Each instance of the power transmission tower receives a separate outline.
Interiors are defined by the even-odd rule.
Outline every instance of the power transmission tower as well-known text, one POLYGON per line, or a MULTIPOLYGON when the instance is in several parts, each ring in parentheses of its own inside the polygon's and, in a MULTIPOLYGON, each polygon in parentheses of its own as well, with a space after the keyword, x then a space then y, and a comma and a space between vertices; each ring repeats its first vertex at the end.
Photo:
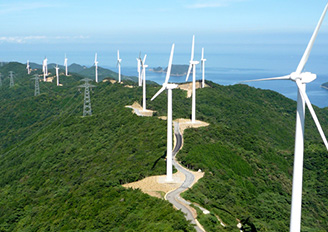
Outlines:
POLYGON ((39 79, 39 78, 38 74, 35 74, 33 78, 30 79, 34 80, 33 79, 35 80, 35 89, 34 96, 36 96, 40 95, 39 79))
POLYGON ((14 76, 13 71, 9 71, 10 84, 9 87, 13 87, 14 85, 14 76))
POLYGON ((81 80, 86 82, 82 85, 78 86, 80 88, 85 88, 84 97, 84 103, 83 112, 83 116, 92 115, 91 105, 90 94, 90 88, 97 87, 91 84, 88 82, 93 80, 86 78, 81 80))
POLYGON ((0 87, 2 87, 2 74, 0 72, 0 87))

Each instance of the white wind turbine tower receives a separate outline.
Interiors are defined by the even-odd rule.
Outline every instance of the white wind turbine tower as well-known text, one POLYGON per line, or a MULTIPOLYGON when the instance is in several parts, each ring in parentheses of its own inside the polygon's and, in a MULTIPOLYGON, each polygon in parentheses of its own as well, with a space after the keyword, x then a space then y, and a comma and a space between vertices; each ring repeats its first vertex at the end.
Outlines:
POLYGON ((117 52, 117 59, 118 73, 118 82, 121 83, 121 63, 122 59, 120 59, 119 54, 119 49, 117 52))
POLYGON ((29 62, 29 60, 27 60, 27 66, 26 64, 27 73, 30 74, 31 72, 29 62))
POLYGON ((299 232, 301 228, 301 217, 302 195, 303 167, 304 145, 304 128, 305 108, 305 104, 306 104, 316 125, 327 150, 328 150, 328 143, 317 117, 314 111, 310 101, 306 93, 306 84, 311 82, 316 79, 316 75, 309 72, 303 72, 304 67, 307 61, 318 32, 328 8, 328 3, 325 8, 313 34, 308 45, 298 66, 295 72, 285 76, 254 80, 252 81, 279 80, 291 80, 295 82, 298 88, 297 106, 295 139, 294 158, 293 176, 292 199, 291 211, 290 226, 290 232, 299 232))
POLYGON ((68 60, 66 56, 66 53, 65 55, 64 63, 65 69, 65 75, 68 76, 68 60))
POLYGON ((196 64, 199 64, 199 62, 193 60, 194 56, 194 45, 195 37, 193 34, 192 46, 190 64, 188 70, 188 72, 186 77, 186 81, 188 80, 191 70, 192 67, 193 71, 192 88, 192 120, 191 118, 192 123, 195 123, 196 117, 196 64))
POLYGON ((139 54, 139 58, 135 58, 137 59, 137 64, 138 78, 138 83, 140 87, 142 84, 141 72, 140 68, 141 70, 141 59, 139 54))
POLYGON ((167 182, 173 181, 172 174, 172 89, 176 88, 179 86, 176 84, 170 84, 168 83, 171 71, 174 49, 174 43, 172 46, 169 62, 165 81, 163 84, 162 88, 153 96, 151 100, 153 100, 162 92, 167 88, 168 102, 167 125, 167 172, 166 181, 169 181, 167 182))
POLYGON ((141 63, 142 68, 141 77, 143 80, 143 111, 147 110, 146 109, 146 68, 149 66, 145 64, 146 59, 147 55, 145 55, 143 61, 141 63))
POLYGON ((56 70, 56 76, 57 82, 57 86, 59 86, 59 70, 58 63, 55 68, 56 70))
POLYGON ((46 82, 46 78, 48 74, 47 65, 47 59, 46 57, 43 61, 43 68, 42 66, 43 70, 44 82, 46 82))
POLYGON ((95 55, 95 62, 94 60, 95 68, 95 80, 98 84, 98 65, 97 56, 97 52, 95 55))
POLYGON ((204 48, 202 48, 201 64, 202 74, 202 88, 206 87, 205 86, 205 63, 206 59, 204 57, 204 48))
POLYGON ((48 69, 47 62, 47 58, 45 58, 45 73, 47 77, 48 75, 48 69))

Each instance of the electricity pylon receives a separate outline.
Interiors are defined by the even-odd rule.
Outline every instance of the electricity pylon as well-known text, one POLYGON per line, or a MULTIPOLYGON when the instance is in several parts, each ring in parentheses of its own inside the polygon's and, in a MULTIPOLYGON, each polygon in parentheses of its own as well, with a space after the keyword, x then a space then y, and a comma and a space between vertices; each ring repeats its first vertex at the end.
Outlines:
POLYGON ((9 71, 10 84, 9 87, 13 87, 14 85, 14 76, 13 71, 9 71))
POLYGON ((80 80, 86 82, 82 85, 78 86, 80 88, 85 88, 84 97, 84 103, 83 112, 83 116, 92 115, 91 105, 90 94, 90 88, 97 87, 94 85, 92 85, 88 82, 93 80, 87 78, 80 80))
POLYGON ((36 96, 40 95, 39 79, 39 78, 38 74, 35 74, 33 78, 30 79, 34 80, 33 79, 35 80, 35 89, 34 96, 36 96))

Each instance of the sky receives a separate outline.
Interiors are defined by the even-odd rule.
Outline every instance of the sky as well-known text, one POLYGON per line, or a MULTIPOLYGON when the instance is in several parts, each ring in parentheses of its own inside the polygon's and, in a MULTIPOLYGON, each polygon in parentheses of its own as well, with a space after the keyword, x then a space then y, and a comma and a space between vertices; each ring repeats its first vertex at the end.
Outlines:
MULTIPOLYGON (((56 50, 63 52, 77 52, 82 50, 95 51, 107 50, 116 54, 116 49, 121 48, 122 52, 143 50, 160 52, 169 51, 171 44, 176 42, 176 49, 182 53, 190 50, 191 37, 195 33, 197 46, 208 46, 207 51, 226 53, 232 51, 244 53, 252 49, 264 51, 263 46, 272 49, 271 45, 280 45, 291 48, 299 49, 298 45, 304 49, 315 27, 326 4, 326 0, 317 0, 313 1, 305 0, 174 0, 159 1, 149 0, 121 0, 117 1, 109 0, 15 0, 0 0, 0 60, 7 60, 6 54, 10 54, 10 60, 14 59, 13 54, 20 52, 29 52, 37 50, 44 52, 56 50)), ((328 41, 328 19, 326 19, 321 28, 316 44, 326 45, 328 41)))

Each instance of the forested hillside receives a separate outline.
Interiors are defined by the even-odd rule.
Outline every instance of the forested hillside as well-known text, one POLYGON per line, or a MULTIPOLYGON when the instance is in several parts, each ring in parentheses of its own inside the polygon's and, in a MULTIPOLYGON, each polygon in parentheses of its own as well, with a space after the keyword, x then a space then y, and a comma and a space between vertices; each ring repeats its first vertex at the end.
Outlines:
POLYGON ((10 69, 16 69, 15 87, 8 89, 9 81, 5 80, 0 90, 1 108, 0 112, 1 130, 1 141, 0 176, 0 231, 57 231, 61 230, 112 231, 193 231, 192 225, 188 224, 181 212, 175 211, 169 203, 162 200, 153 198, 136 190, 125 190, 120 184, 141 179, 146 176, 165 173, 165 122, 154 118, 141 118, 131 113, 131 109, 124 108, 125 104, 131 104, 141 96, 141 88, 124 88, 121 84, 100 83, 91 93, 93 117, 81 117, 83 104, 83 90, 79 92, 77 86, 82 83, 74 80, 80 76, 62 77, 64 87, 58 87, 53 83, 40 83, 41 96, 34 97, 34 83, 25 73, 24 66, 17 64, 9 64, 12 66, 2 68, 0 72, 5 73, 10 69))
MULTIPOLYGON (((142 100, 142 89, 131 82, 136 88, 127 88, 120 84, 100 83, 91 92, 92 116, 82 118, 83 90, 77 87, 84 76, 73 73, 70 77, 61 76, 62 87, 58 87, 53 83, 40 82, 41 95, 34 98, 34 83, 26 73, 25 66, 17 63, 10 63, 0 68, 0 72, 5 75, 11 70, 16 72, 15 87, 9 88, 9 78, 3 80, 3 85, 0 89, 0 177, 0 231, 57 231, 61 230, 84 231, 194 231, 181 212, 175 211, 169 203, 146 195, 136 190, 122 189, 121 184, 138 180, 147 176, 165 173, 166 122, 155 117, 139 117, 131 113, 131 109, 123 107, 142 100)), ((183 194, 186 198, 201 205, 212 212, 208 215, 199 214, 199 220, 208 231, 238 231, 236 218, 247 222, 249 231, 288 231, 290 206, 296 103, 275 92, 257 89, 245 85, 223 86, 208 81, 209 88, 197 89, 197 119, 211 123, 207 128, 189 129, 184 132, 184 147, 177 155, 182 164, 194 170, 202 169, 206 175, 192 188, 183 194), (227 224, 227 228, 221 227, 216 215, 227 224)), ((306 134, 302 226, 302 231, 325 231, 328 226, 328 192, 327 177, 328 157, 311 117, 306 114, 306 134)), ((175 89, 173 93, 173 118, 190 118, 191 108, 191 99, 186 97, 186 91, 175 89)), ((154 102, 147 101, 147 108, 157 111, 155 116, 167 115, 167 95, 161 94, 154 102)), ((328 110, 314 107, 324 130, 328 135, 328 110)), ((147 85, 147 98, 150 99, 159 88, 155 85, 147 85)))

